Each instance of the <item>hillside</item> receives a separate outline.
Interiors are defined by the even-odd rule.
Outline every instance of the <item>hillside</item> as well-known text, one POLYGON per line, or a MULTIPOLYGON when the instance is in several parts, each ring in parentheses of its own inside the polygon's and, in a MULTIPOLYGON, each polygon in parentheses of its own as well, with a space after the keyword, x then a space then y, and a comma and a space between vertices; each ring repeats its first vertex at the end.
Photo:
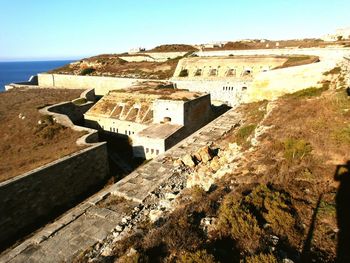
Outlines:
POLYGON ((182 44, 167 44, 163 45, 157 46, 154 48, 146 51, 149 52, 189 52, 198 51, 198 49, 190 45, 182 44))
MULTIPOLYGON (((331 76, 321 89, 311 88, 287 95, 273 102, 265 101, 241 105, 237 110, 242 116, 242 121, 219 141, 208 142, 209 147, 182 157, 174 162, 174 167, 181 171, 173 185, 188 185, 179 192, 169 192, 169 187, 154 193, 154 198, 158 198, 159 203, 150 211, 143 207, 144 215, 134 227, 124 226, 126 230, 124 234, 105 243, 103 253, 100 246, 92 248, 76 258, 76 262, 86 262, 93 259, 97 262, 332 262, 336 260, 347 263, 349 258, 348 246, 350 239, 349 234, 350 210, 346 208, 350 192, 348 155, 350 148, 350 101, 343 85, 343 76, 337 69, 326 74, 331 76)), ((115 203, 122 203, 124 198, 119 198, 115 203)))
MULTIPOLYGON (((130 78, 153 79, 167 79, 172 77, 179 59, 181 58, 168 59, 166 62, 151 62, 147 61, 137 62, 129 62, 120 58, 123 56, 129 56, 131 55, 119 54, 121 55, 113 54, 105 54, 81 60, 50 71, 47 73, 93 76, 104 76, 121 77, 130 78)), ((141 56, 147 56, 146 54, 141 56)))

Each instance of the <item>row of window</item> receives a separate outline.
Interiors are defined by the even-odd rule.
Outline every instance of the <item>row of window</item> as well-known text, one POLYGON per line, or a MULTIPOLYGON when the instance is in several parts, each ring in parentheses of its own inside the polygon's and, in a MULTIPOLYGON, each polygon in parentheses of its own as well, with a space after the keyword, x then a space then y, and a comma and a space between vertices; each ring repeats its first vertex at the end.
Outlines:
MULTIPOLYGON (((225 74, 225 76, 230 77, 230 76, 235 77, 236 75, 236 69, 228 69, 225 74)), ((182 69, 179 75, 179 77, 185 77, 189 76, 189 74, 188 69, 182 69)), ((218 69, 209 69, 208 75, 211 76, 217 76, 218 74, 218 69)), ((246 76, 251 74, 253 70, 249 69, 245 69, 241 74, 241 76, 246 76)), ((193 76, 201 76, 202 74, 202 69, 198 69, 195 71, 193 76)))
MULTIPOLYGON (((234 89, 234 87, 226 86, 225 86, 221 89, 224 91, 233 91, 234 89)), ((242 90, 246 90, 248 88, 246 87, 242 87, 242 90)))
MULTIPOLYGON (((118 128, 112 127, 109 128, 110 132, 119 133, 119 132, 118 128)), ((125 129, 124 134, 127 135, 135 134, 135 133, 134 131, 130 131, 126 130, 125 129)), ((104 126, 101 126, 103 130, 104 130, 104 126)))
POLYGON ((159 150, 155 149, 157 150, 147 148, 145 149, 147 154, 148 153, 151 152, 149 153, 154 154, 155 151, 156 155, 159 155, 159 150))

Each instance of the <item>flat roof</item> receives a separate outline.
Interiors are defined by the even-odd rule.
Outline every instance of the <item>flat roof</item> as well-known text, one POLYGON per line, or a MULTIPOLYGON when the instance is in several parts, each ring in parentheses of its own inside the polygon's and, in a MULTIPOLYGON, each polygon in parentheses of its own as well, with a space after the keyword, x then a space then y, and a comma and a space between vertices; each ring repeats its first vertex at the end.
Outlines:
POLYGON ((182 128, 184 126, 178 125, 176 125, 168 123, 164 123, 162 124, 153 124, 148 127, 137 133, 138 136, 143 137, 158 139, 165 139, 174 133, 178 130, 182 128))
POLYGON ((185 101, 194 99, 200 97, 205 94, 201 92, 194 92, 184 89, 180 89, 174 88, 173 84, 168 82, 152 81, 148 81, 146 82, 141 82, 134 85, 129 88, 125 89, 116 90, 110 91, 108 95, 117 97, 123 94, 130 95, 134 97, 152 97, 155 99, 180 100, 185 101))

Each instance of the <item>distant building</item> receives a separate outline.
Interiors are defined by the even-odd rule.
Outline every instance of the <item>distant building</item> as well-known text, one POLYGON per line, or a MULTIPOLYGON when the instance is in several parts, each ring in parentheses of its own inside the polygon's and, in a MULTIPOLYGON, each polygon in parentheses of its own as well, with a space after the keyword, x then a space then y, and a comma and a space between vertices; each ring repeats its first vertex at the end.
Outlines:
POLYGON ((125 90, 119 90, 111 91, 101 99, 88 111, 84 114, 85 122, 89 127, 102 129, 107 132, 130 137, 132 142, 133 151, 134 157, 142 157, 148 159, 153 158, 162 153, 210 121, 212 117, 210 98, 209 94, 176 89, 172 85, 158 82, 146 82, 125 90))
POLYGON ((335 33, 333 34, 328 34, 322 37, 321 39, 325 41, 330 41, 345 40, 349 40, 350 38, 350 27, 346 27, 348 28, 337 29, 335 33))
POLYGON ((133 48, 129 50, 129 53, 132 54, 140 52, 144 52, 146 49, 142 47, 137 47, 139 48, 133 48))

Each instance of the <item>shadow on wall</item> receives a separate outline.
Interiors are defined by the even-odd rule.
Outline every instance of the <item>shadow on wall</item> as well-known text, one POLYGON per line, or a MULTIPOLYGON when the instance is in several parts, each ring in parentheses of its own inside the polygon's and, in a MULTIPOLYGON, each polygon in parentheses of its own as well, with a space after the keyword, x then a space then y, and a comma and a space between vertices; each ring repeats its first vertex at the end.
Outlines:
POLYGON ((337 257, 337 262, 346 263, 350 262, 350 208, 349 204, 350 200, 350 159, 346 164, 337 166, 336 171, 334 176, 334 180, 340 182, 336 197, 336 202, 337 222, 339 230, 338 234, 337 257))

